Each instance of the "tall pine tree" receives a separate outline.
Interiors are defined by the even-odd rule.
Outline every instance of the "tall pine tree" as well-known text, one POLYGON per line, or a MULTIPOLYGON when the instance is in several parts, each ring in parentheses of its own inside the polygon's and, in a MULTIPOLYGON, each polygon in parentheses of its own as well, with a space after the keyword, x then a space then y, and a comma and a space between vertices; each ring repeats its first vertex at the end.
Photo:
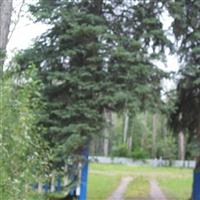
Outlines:
MULTIPOLYGON (((200 7, 199 0, 182 0, 178 1, 175 1, 169 4, 168 7, 170 13, 174 20, 172 24, 174 34, 178 42, 177 48, 181 63, 181 67, 179 73, 180 78, 178 79, 177 94, 176 108, 172 114, 172 124, 175 129, 189 130, 190 136, 195 138, 195 140, 200 142, 200 78, 200 16, 200 7)), ((200 169, 200 164, 196 167, 200 169)))
POLYGON ((31 6, 30 9, 36 20, 47 24, 50 26, 49 30, 36 41, 33 47, 24 51, 18 57, 18 61, 23 69, 30 63, 34 63, 39 69, 39 75, 45 86, 43 92, 44 100, 46 103, 46 117, 40 121, 46 128, 46 132, 42 134, 45 137, 55 154, 53 162, 62 163, 72 154, 81 152, 83 147, 88 144, 93 136, 100 133, 104 122, 103 113, 104 109, 118 111, 125 108, 135 112, 139 110, 160 105, 161 80, 166 74, 159 70, 152 60, 159 59, 163 55, 165 47, 170 47, 171 44, 165 35, 160 18, 163 11, 163 5, 162 1, 143 1, 111 0, 106 1, 100 0, 77 0, 73 1, 63 0, 52 1, 46 0, 39 0, 37 5, 31 6))

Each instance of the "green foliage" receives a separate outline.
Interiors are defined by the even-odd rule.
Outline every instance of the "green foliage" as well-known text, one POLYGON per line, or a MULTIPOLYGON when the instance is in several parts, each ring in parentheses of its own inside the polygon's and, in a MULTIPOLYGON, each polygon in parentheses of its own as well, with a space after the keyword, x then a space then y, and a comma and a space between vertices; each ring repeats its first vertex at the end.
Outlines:
MULTIPOLYGON (((122 116, 118 116, 115 114, 113 114, 113 126, 109 131, 109 141, 111 148, 111 156, 121 156, 130 157, 134 159, 139 159, 156 158, 153 156, 152 158, 152 149, 155 148, 155 155, 157 158, 161 157, 172 160, 177 158, 178 149, 177 145, 178 141, 177 142, 177 137, 174 137, 171 132, 168 128, 167 120, 167 116, 161 113, 157 113, 156 128, 156 137, 154 147, 153 146, 153 115, 155 115, 147 111, 144 113, 138 113, 133 117, 129 116, 129 123, 127 140, 124 144, 123 131, 124 126, 123 122, 124 120, 122 116)), ((101 149, 97 149, 96 153, 102 155, 101 149)), ((191 148, 188 147, 188 159, 189 157, 191 148)), ((101 143, 98 144, 101 145, 101 143)))
POLYGON ((31 67, 26 71, 24 72, 20 79, 7 72, 4 73, 0 90, 1 101, 0 108, 0 116, 1 120, 0 135, 1 152, 0 167, 1 175, 0 192, 3 199, 11 200, 12 199, 27 199, 29 196, 28 190, 28 185, 37 179, 44 170, 47 156, 43 148, 46 146, 37 133, 41 130, 37 125, 39 112, 41 108, 40 97, 38 91, 40 87, 40 83, 35 75, 37 69, 31 67))
POLYGON ((158 156, 163 158, 164 159, 173 160, 177 158, 177 144, 175 139, 172 135, 168 135, 168 136, 159 140, 158 141, 157 148, 159 149, 157 150, 159 155, 158 156))
POLYGON ((118 146, 113 148, 112 152, 112 156, 115 157, 129 157, 130 155, 130 153, 126 144, 122 144, 118 146))
POLYGON ((112 158, 113 157, 129 157, 135 159, 145 159, 149 157, 149 156, 148 152, 144 149, 140 147, 141 148, 137 147, 132 149, 134 150, 130 152, 130 151, 127 146, 127 144, 120 144, 122 145, 114 146, 111 153, 112 158))
POLYGON ((177 99, 175 104, 175 108, 171 115, 171 125, 176 131, 182 129, 189 130, 191 138, 194 135, 200 137, 200 124, 199 120, 200 112, 200 94, 199 90, 200 84, 199 80, 200 74, 200 64, 199 50, 200 40, 199 36, 200 32, 200 26, 199 22, 200 12, 199 13, 200 6, 198 0, 190 0, 186 1, 183 0, 179 1, 171 2, 168 9, 174 20, 172 24, 174 34, 179 44, 177 47, 179 54, 180 59, 183 63, 179 73, 180 74, 177 87, 177 99))
POLYGON ((26 50, 20 54, 17 58, 22 70, 30 63, 34 63, 39 71, 40 77, 44 85, 43 96, 46 103, 46 114, 41 123, 46 127, 46 132, 43 133, 43 137, 47 140, 54 154, 53 161, 62 165, 67 159, 70 154, 80 154, 84 145, 88 144, 92 137, 100 133, 103 126, 104 121, 102 113, 105 109, 118 111, 128 107, 134 113, 142 109, 149 108, 156 108, 161 105, 160 94, 161 89, 160 84, 162 78, 167 76, 152 63, 153 59, 146 50, 150 48, 158 58, 163 56, 164 48, 170 46, 162 27, 159 16, 163 10, 157 1, 154 5, 147 1, 142 5, 139 1, 137 4, 124 1, 113 1, 108 2, 98 1, 73 1, 59 0, 55 2, 44 0, 39 0, 37 4, 30 7, 32 13, 37 21, 41 21, 50 25, 49 30, 44 34, 36 42, 32 48, 26 50))
POLYGON ((141 160, 139 159, 143 160, 141 159, 147 159, 149 155, 147 151, 146 151, 142 148, 134 148, 134 149, 131 153, 131 157, 134 159, 136 159, 141 160))
MULTIPOLYGON (((145 114, 143 113, 137 113, 135 117, 133 117, 132 122, 129 124, 132 125, 129 130, 129 134, 132 135, 133 139, 133 145, 132 149, 134 155, 135 152, 136 154, 139 153, 140 155, 140 151, 143 151, 142 155, 143 153, 144 154, 148 157, 151 157, 152 145, 152 114, 147 112, 145 114)), ((135 155, 136 157, 138 156, 136 155, 135 155)), ((143 157, 145 155, 141 156, 143 157)), ((132 156, 133 158, 135 157, 133 156, 132 156)))
POLYGON ((200 140, 200 89, 199 91, 200 85, 200 56, 199 52, 200 40, 199 36, 200 34, 200 25, 199 21, 200 15, 200 7, 199 0, 181 0, 179 1, 170 2, 168 9, 173 18, 173 21, 172 25, 174 34, 179 45, 177 47, 178 51, 178 55, 182 64, 181 68, 179 71, 179 77, 176 93, 177 97, 175 103, 175 108, 172 112, 170 122, 172 128, 177 132, 181 130, 185 132, 189 130, 190 140, 200 140))
POLYGON ((186 155, 187 159, 194 160, 192 159, 196 159, 199 154, 200 144, 200 142, 198 140, 194 139, 190 140, 192 141, 188 141, 188 143, 186 147, 187 147, 186 150, 186 155))

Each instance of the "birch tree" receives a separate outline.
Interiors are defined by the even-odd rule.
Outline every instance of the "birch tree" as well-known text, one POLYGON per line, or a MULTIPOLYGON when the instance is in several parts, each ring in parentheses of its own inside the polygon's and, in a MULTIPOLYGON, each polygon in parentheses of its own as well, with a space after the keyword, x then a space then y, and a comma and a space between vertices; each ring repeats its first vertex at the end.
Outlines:
POLYGON ((13 0, 0 0, 0 48, 1 54, 0 58, 1 74, 2 72, 4 62, 4 58, 6 50, 6 48, 8 41, 8 37, 10 28, 12 12, 12 6, 13 0))

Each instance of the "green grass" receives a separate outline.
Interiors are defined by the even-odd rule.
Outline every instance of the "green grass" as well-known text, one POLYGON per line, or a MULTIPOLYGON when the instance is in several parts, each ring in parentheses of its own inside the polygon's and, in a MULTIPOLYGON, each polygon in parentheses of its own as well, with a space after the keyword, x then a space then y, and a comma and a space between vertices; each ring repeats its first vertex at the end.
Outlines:
POLYGON ((153 176, 153 177, 158 176, 158 177, 162 176, 173 177, 174 175, 178 177, 190 177, 192 173, 192 169, 181 168, 165 167, 157 167, 157 168, 146 165, 147 166, 130 166, 119 164, 99 164, 93 163, 90 165, 91 171, 92 171, 96 172, 118 174, 125 175, 129 174, 132 175, 142 175, 150 177, 153 176))
MULTIPOLYGON (((157 179, 162 189, 168 198, 168 199, 179 200, 185 200, 189 198, 191 194, 192 182, 192 178, 193 170, 184 168, 162 167, 157 167, 157 168, 149 166, 130 166, 118 164, 100 164, 92 163, 90 166, 90 178, 89 188, 90 186, 89 195, 91 197, 95 196, 92 194, 100 195, 104 195, 99 193, 102 193, 106 194, 99 200, 104 200, 110 195, 106 195, 111 194, 112 188, 114 190, 117 186, 116 184, 113 188, 110 184, 104 183, 107 181, 101 183, 101 179, 103 179, 109 175, 110 182, 112 177, 121 177, 129 175, 129 176, 136 177, 142 176, 148 179, 152 178, 157 179), (109 192, 103 192, 108 189, 109 192), (92 187, 90 185, 92 183, 94 183, 92 187), (96 183, 98 188, 95 187, 96 183), (95 192, 92 191, 95 190, 95 192)), ((146 180, 139 180, 136 178, 134 184, 134 181, 129 185, 126 194, 128 199, 129 195, 138 196, 142 195, 138 199, 143 197, 149 192, 145 192, 150 188, 146 186, 145 187, 146 183, 144 183, 144 189, 141 182, 146 180), (141 188, 143 188, 144 192, 140 192, 141 188)), ((91 200, 95 200, 95 198, 89 198, 91 200)), ((118 182, 116 180, 115 184, 118 182)))
MULTIPOLYGON (((129 184, 127 189, 125 193, 125 199, 139 199, 147 197, 149 189, 149 184, 147 180, 153 178, 157 179, 162 189, 166 195, 170 200, 186 200, 190 197, 192 185, 192 176, 193 172, 192 169, 175 168, 165 167, 158 167, 158 168, 147 166, 130 166, 118 164, 100 164, 90 163, 90 170, 88 188, 88 200, 106 200, 118 186, 122 177, 129 176, 134 177, 134 181, 129 184)), ((36 200, 45 199, 45 198, 33 193, 29 200, 36 200)))
POLYGON ((149 195, 150 188, 149 181, 145 178, 141 176, 138 177, 134 179, 134 180, 130 182, 124 195, 125 200, 132 199, 148 199, 149 195))
POLYGON ((190 178, 181 178, 173 177, 175 178, 170 178, 164 179, 162 178, 158 179, 160 186, 166 195, 169 199, 178 200, 187 200, 191 197, 192 183, 192 177, 190 178))
POLYGON ((36 192, 30 192, 28 196, 28 200, 46 200, 47 199, 45 195, 39 194, 36 192))
POLYGON ((120 176, 114 176, 102 175, 90 174, 89 178, 88 193, 88 200, 104 200, 111 195, 113 191, 117 188, 120 182, 120 176))

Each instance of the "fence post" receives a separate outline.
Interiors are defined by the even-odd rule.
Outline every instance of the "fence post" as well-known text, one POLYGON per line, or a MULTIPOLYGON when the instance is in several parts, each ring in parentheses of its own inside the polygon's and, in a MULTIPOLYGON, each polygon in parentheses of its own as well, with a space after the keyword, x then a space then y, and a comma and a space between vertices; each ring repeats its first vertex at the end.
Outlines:
POLYGON ((41 182, 39 182, 38 185, 38 193, 42 193, 42 188, 43 190, 42 186, 43 187, 41 182))
POLYGON ((62 188, 61 181, 62 181, 61 178, 60 174, 57 178, 57 181, 56 192, 61 192, 62 188))
POLYGON ((80 195, 78 199, 79 200, 87 200, 87 188, 88 172, 88 160, 89 152, 88 148, 86 148, 84 149, 82 154, 84 158, 84 162, 82 166, 81 173, 80 191, 80 195))
POLYGON ((193 189, 192 200, 200 200, 200 171, 196 172, 194 172, 193 178, 194 176, 193 181, 193 189))
POLYGON ((49 183, 45 183, 43 187, 46 194, 47 192, 48 194, 49 188, 49 183))
POLYGON ((55 190, 55 174, 53 173, 52 172, 51 179, 50 192, 54 192, 55 190))

